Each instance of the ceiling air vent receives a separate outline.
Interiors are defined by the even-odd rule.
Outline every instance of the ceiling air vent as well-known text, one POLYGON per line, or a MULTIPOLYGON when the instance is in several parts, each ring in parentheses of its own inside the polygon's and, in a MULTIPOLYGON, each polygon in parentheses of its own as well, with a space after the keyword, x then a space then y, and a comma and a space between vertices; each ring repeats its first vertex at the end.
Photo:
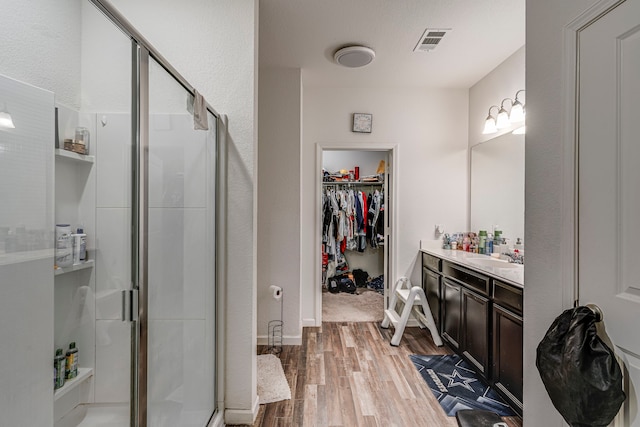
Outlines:
POLYGON ((427 52, 435 49, 447 33, 451 31, 451 28, 445 29, 433 29, 427 28, 424 32, 413 51, 416 52, 427 52))

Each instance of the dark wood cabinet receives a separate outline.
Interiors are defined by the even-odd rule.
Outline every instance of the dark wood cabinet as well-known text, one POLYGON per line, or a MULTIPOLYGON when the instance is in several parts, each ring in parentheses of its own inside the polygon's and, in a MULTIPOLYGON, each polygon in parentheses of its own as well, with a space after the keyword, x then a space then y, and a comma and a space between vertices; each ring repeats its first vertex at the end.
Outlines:
POLYGON ((521 317, 494 303, 493 310, 493 351, 492 376, 494 385, 510 402, 512 406, 522 414, 523 372, 523 325, 521 317))
POLYGON ((467 289, 462 288, 462 329, 463 342, 461 348, 463 354, 469 362, 473 364, 477 370, 487 378, 489 377, 489 330, 490 303, 489 299, 467 289))
POLYGON ((428 304, 439 332, 441 331, 440 312, 441 290, 441 274, 432 271, 427 268, 423 267, 422 272, 422 281, 423 289, 427 298, 428 304))
POLYGON ((461 339, 461 312, 462 290, 461 286, 457 283, 447 278, 443 278, 442 283, 442 292, 443 296, 442 309, 442 336, 454 350, 459 350, 461 339))
POLYGON ((516 412, 522 414, 523 356, 523 288, 508 283, 506 280, 486 275, 470 267, 423 253, 422 260, 422 285, 442 337, 452 349, 463 356, 511 405, 516 412))

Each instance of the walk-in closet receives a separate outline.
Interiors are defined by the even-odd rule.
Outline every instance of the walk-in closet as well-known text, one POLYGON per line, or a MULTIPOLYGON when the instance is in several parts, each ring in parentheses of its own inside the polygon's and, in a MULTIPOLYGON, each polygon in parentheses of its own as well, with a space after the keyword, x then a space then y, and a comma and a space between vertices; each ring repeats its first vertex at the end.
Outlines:
POLYGON ((387 216, 390 212, 386 202, 389 158, 388 151, 364 150, 324 150, 322 160, 322 195, 321 205, 322 231, 322 296, 324 321, 373 321, 382 319, 385 282, 385 274, 387 270, 388 250, 385 242, 388 237, 387 216))
POLYGON ((13 120, 0 126, 0 342, 0 359, 6 362, 0 368, 0 407, 13 409, 0 417, 2 426, 90 427, 95 426, 206 426, 216 410, 216 188, 218 169, 218 116, 210 106, 198 112, 207 119, 209 129, 194 130, 194 115, 186 108, 194 104, 192 88, 114 8, 97 0, 68 0, 40 9, 27 2, 11 6, 21 17, 3 33, 20 35, 20 39, 4 40, 15 48, 5 52, 0 70, 0 103, 13 120), (23 21, 32 23, 30 37, 24 37, 23 21))

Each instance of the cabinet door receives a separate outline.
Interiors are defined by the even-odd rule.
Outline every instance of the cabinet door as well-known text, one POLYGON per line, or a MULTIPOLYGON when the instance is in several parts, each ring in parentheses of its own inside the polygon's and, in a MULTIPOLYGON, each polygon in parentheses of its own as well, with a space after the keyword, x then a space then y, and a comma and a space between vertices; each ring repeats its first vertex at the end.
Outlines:
POLYGON ((447 279, 443 279, 443 293, 444 299, 442 307, 442 337, 447 340, 452 348, 459 349, 460 343, 461 313, 461 286, 447 279))
POLYGON ((522 411, 523 367, 523 327, 522 318, 510 312, 498 305, 493 306, 493 334, 494 338, 492 374, 496 388, 511 401, 513 407, 522 411))
POLYGON ((463 342, 461 350, 468 360, 486 377, 488 376, 489 358, 489 299, 463 288, 462 291, 462 320, 463 342))
POLYGON ((423 267, 423 274, 422 279, 424 292, 425 292, 430 309, 438 330, 440 331, 440 304, 441 296, 440 287, 441 275, 423 267))

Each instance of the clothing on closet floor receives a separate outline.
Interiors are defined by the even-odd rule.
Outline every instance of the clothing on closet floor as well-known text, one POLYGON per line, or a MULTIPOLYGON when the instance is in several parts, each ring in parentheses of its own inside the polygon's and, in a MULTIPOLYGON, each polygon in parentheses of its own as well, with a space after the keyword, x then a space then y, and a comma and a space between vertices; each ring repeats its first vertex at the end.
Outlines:
POLYGON ((371 289, 373 289, 380 293, 384 294, 384 275, 381 275, 369 281, 367 287, 371 289))
POLYGON ((362 270, 363 269, 354 269, 352 273, 357 287, 366 287, 369 276, 367 272, 362 270))

